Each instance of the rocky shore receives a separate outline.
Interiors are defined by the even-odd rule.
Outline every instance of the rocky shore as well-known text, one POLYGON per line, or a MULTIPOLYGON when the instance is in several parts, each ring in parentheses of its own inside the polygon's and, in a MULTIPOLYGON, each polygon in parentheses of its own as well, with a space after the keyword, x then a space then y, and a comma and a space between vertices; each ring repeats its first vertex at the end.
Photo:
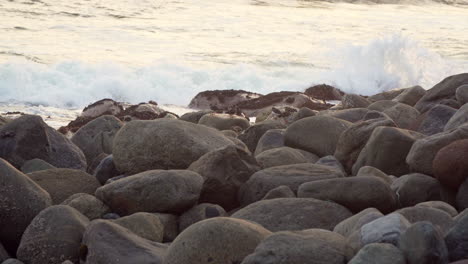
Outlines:
POLYGON ((38 116, 24 115, 14 119, 0 117, 0 264, 86 263, 91 264, 138 263, 171 264, 421 264, 468 263, 468 73, 448 77, 428 90, 418 86, 385 92, 367 97, 345 93, 329 85, 318 85, 301 92, 280 92, 264 95, 241 91, 205 91, 194 97, 189 106, 198 110, 181 116, 161 110, 154 101, 133 106, 105 98, 86 107, 77 119, 58 130, 51 128, 38 116))

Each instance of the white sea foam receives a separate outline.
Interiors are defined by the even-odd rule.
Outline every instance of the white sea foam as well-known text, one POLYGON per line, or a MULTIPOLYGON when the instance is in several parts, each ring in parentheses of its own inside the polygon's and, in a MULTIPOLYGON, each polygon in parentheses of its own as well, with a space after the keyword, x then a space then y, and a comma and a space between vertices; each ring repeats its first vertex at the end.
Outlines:
POLYGON ((468 63, 451 61, 443 58, 439 55, 426 49, 415 41, 400 35, 393 35, 371 41, 366 45, 350 45, 342 47, 332 47, 328 55, 332 63, 331 70, 316 68, 312 66, 297 66, 285 65, 265 68, 258 66, 245 64, 204 66, 161 62, 142 67, 131 68, 115 64, 89 64, 71 61, 50 65, 45 65, 27 61, 19 61, 0 64, 0 102, 25 102, 34 104, 64 108, 79 108, 102 98, 108 98, 133 103, 154 100, 162 104, 186 105, 200 91, 218 89, 241 89, 261 93, 289 90, 301 91, 314 84, 327 83, 337 86, 347 92, 369 95, 386 90, 420 84, 427 89, 449 75, 468 71, 468 63))

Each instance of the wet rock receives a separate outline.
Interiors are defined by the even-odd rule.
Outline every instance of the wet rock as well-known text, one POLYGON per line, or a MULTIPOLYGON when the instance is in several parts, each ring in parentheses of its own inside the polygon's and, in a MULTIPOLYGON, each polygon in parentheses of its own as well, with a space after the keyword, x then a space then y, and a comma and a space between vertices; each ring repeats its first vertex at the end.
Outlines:
POLYGON ((190 226, 176 238, 169 248, 163 264, 183 264, 188 263, 195 264, 216 263, 223 264, 240 263, 248 254, 252 253, 260 242, 272 232, 254 223, 238 219, 222 217, 216 217, 199 222, 190 226))
POLYGON ((371 104, 372 103, 365 98, 359 95, 355 94, 346 94, 342 97, 341 102, 341 103, 344 109, 355 108, 365 108, 371 104))
POLYGON ((429 222, 423 221, 415 223, 411 226, 400 236, 399 247, 405 255, 408 264, 432 263, 439 264, 437 263, 443 264, 448 263, 448 252, 444 241, 444 237, 440 230, 434 226, 429 222))
POLYGON ((133 175, 105 185, 96 190, 96 197, 109 206, 113 211, 122 215, 126 215, 138 212, 170 212, 179 213, 184 211, 194 205, 198 200, 202 188, 203 178, 195 172, 183 170, 152 170, 133 175))
POLYGON ((79 260, 79 250, 80 244, 85 227, 89 224, 89 220, 83 215, 71 207, 63 205, 54 205, 40 212, 33 220, 23 234, 17 253, 17 258, 25 263, 38 264, 60 263, 66 260, 71 260, 76 264, 79 260))
POLYGON ((333 231, 346 237, 350 236, 364 225, 374 220, 384 216, 380 211, 374 208, 368 208, 350 217, 345 219, 339 223, 334 227, 333 231))
POLYGON ((264 151, 276 148, 283 147, 284 145, 284 135, 285 129, 270 129, 263 134, 258 141, 257 145, 256 146, 254 155, 256 156, 263 152, 264 151))
POLYGON ((456 113, 456 109, 445 105, 437 104, 418 118, 416 122, 417 126, 414 130, 426 135, 433 135, 444 131, 444 129, 447 123, 452 117, 456 113))
POLYGON ((98 181, 92 176, 80 170, 68 169, 51 169, 47 170, 38 171, 28 174, 29 177, 50 194, 53 204, 59 204, 72 195, 78 193, 82 193, 93 194, 100 185, 98 181))
POLYGON ((462 184, 458 190, 456 197, 456 202, 457 208, 461 211, 467 208, 468 208, 468 179, 465 179, 465 180, 462 184))
POLYGON ((214 128, 220 130, 229 130, 235 127, 239 127, 243 130, 247 129, 250 125, 250 121, 245 118, 240 116, 228 114, 210 113, 211 114, 206 114, 201 117, 198 124, 203 125, 214 128))
POLYGON ((468 139, 455 141, 444 147, 439 150, 433 161, 433 170, 434 174, 441 184, 455 190, 457 190, 459 187, 465 180, 468 176, 467 172, 468 168, 468 163, 466 162, 468 158, 468 139))
POLYGON ((39 159, 33 159, 25 162, 21 167, 21 171, 24 173, 29 173, 37 171, 51 169, 55 168, 54 166, 43 160, 39 159))
POLYGON ((461 74, 450 76, 446 78, 436 85, 430 89, 426 91, 426 93, 418 102, 415 107, 419 112, 423 113, 427 111, 442 100, 445 99, 454 99, 455 97, 456 89, 462 85, 468 84, 468 73, 461 74))
POLYGON ((94 160, 99 154, 104 153, 108 154, 112 153, 112 146, 114 137, 117 132, 124 124, 114 116, 106 115, 95 119, 79 129, 73 136, 71 139, 72 142, 80 148, 83 152, 86 158, 88 165, 91 165, 94 160))
POLYGON ((184 169, 203 155, 213 150, 234 144, 220 132, 212 128, 183 121, 167 119, 160 119, 152 121, 132 121, 123 126, 114 138, 113 155, 114 162, 118 171, 130 174, 153 169, 184 169))
POLYGON ((308 198, 280 198, 276 199, 258 201, 243 208, 233 214, 232 217, 256 222, 269 230, 274 232, 287 230, 289 231, 316 228, 331 230, 340 222, 352 215, 350 211, 344 207, 335 203, 308 198))
POLYGON ((24 115, 0 127, 0 156, 8 161, 15 167, 20 168, 26 161, 37 158, 41 159, 56 167, 63 168, 69 168, 86 170, 86 160, 82 151, 68 139, 54 129, 50 127, 38 116, 28 115, 24 115))
POLYGON ((244 142, 252 153, 255 151, 257 144, 262 136, 269 130, 272 129, 282 129, 286 128, 286 126, 276 121, 266 121, 258 123, 250 127, 241 134, 237 138, 244 142))
POLYGON ((316 85, 306 89, 304 93, 305 94, 313 98, 321 100, 341 100, 342 96, 344 93, 340 90, 332 86, 325 84, 319 84, 321 85, 316 85))
POLYGON ((391 127, 377 127, 372 133, 363 150, 361 151, 357 160, 353 166, 353 174, 356 174, 361 167, 366 166, 372 166, 379 169, 387 174, 398 176, 403 175, 409 172, 409 166, 406 164, 405 159, 412 145, 415 141, 423 136, 417 132, 391 127))
POLYGON ((298 190, 298 197, 303 198, 313 198, 326 201, 332 201, 341 205, 347 208, 351 211, 355 213, 359 212, 367 208, 373 207, 384 213, 392 212, 396 207, 396 201, 395 196, 389 185, 374 177, 344 177, 346 178, 329 179, 310 182, 302 184, 298 190))
POLYGON ((464 139, 468 139, 468 125, 464 125, 452 131, 448 131, 436 134, 423 138, 418 139, 412 146, 407 156, 406 161, 410 167, 411 171, 415 172, 419 172, 428 175, 433 175, 433 161, 435 157, 439 150, 453 142, 457 140, 464 139))
POLYGON ((98 264, 128 263, 151 264, 162 264, 167 250, 167 245, 145 239, 135 234, 126 228, 107 220, 95 220, 88 225, 84 234, 82 244, 80 248, 80 259, 82 263, 98 264))
POLYGON ((450 261, 456 261, 464 259, 468 259, 468 214, 464 214, 464 215, 457 219, 455 225, 446 233, 445 240, 449 254, 450 261))
POLYGON ((288 186, 292 190, 296 192, 301 184, 308 182, 319 180, 342 177, 344 176, 342 172, 332 167, 308 163, 301 163, 303 164, 298 164, 279 166, 269 168, 261 170, 253 174, 245 184, 241 186, 239 193, 239 197, 242 205, 246 205, 261 199, 271 190, 282 185, 288 186))
POLYGON ((101 218, 104 214, 110 213, 110 208, 101 201, 92 195, 84 193, 76 193, 71 196, 61 203, 63 205, 67 205, 77 210, 82 214, 86 216, 90 220, 101 218))
POLYGON ((455 223, 450 215, 444 211, 438 209, 427 207, 415 206, 413 207, 409 207, 401 209, 396 212, 404 216, 410 223, 414 223, 422 221, 427 221, 440 228, 444 235, 455 223))
POLYGON ((0 193, 0 224, 0 242, 11 255, 14 256, 24 231, 36 215, 44 209, 51 205, 51 199, 49 194, 27 176, 16 169, 6 161, 0 158, 0 185, 2 190, 0 193))
POLYGON ((404 89, 404 91, 394 98, 393 101, 409 105, 409 106, 413 106, 425 95, 426 91, 425 89, 420 86, 416 86, 404 89))
POLYGON ((256 172, 261 169, 255 159, 250 154, 243 150, 233 146, 228 147, 212 151, 204 155, 199 159, 190 165, 188 169, 201 175, 204 181, 200 199, 201 202, 205 202, 219 204, 228 211, 239 206, 237 197, 240 186, 244 183, 256 172))
POLYGON ((199 93, 193 98, 189 104, 189 108, 200 109, 223 110, 227 110, 233 107, 239 103, 253 99, 258 98, 263 95, 260 94, 249 92, 242 90, 213 90, 211 91, 204 91, 199 93))
POLYGON ((296 197, 295 193, 287 186, 283 185, 280 186, 275 188, 269 191, 262 199, 262 200, 266 200, 280 198, 292 198, 296 197))
POLYGON ((266 168, 284 165, 287 165, 303 163, 308 163, 306 162, 315 163, 319 158, 315 155, 311 153, 304 154, 305 151, 291 148, 289 147, 280 147, 278 148, 271 149, 263 152, 256 156, 257 161, 262 168, 266 168))
POLYGON ((218 217, 226 217, 227 215, 226 211, 219 205, 206 203, 202 203, 193 207, 182 214, 179 218, 179 232, 181 232, 193 224, 209 218, 218 217))
POLYGON ((339 138, 334 155, 343 165, 345 169, 348 173, 351 173, 353 164, 355 163, 358 157, 372 133, 377 127, 385 126, 392 127, 396 126, 394 122, 390 119, 382 118, 372 119, 353 124, 342 133, 339 138))
POLYGON ((98 180, 101 185, 103 185, 111 178, 121 175, 121 174, 116 168, 113 159, 113 155, 108 155, 106 158, 102 159, 94 171, 94 177, 98 180))
POLYGON ((269 236, 258 245, 254 252, 245 258, 242 264, 280 263, 297 264, 301 264, 305 263, 316 264, 324 263, 335 264, 347 263, 353 255, 353 249, 349 247, 345 238, 338 234, 329 231, 318 229, 308 229, 308 230, 292 232, 288 231, 278 232, 269 236))
POLYGON ((119 103, 111 99, 102 99, 91 104, 84 108, 80 116, 83 117, 89 118, 93 118, 93 119, 103 115, 117 115, 121 113, 124 109, 121 103, 119 103))
POLYGON ((383 264, 405 264, 407 263, 402 251, 401 252, 398 248, 391 244, 383 243, 372 243, 363 247, 351 260, 348 264, 370 264, 374 263, 383 264))
POLYGON ((321 157, 334 154, 340 136, 345 130, 351 126, 351 123, 346 121, 327 116, 315 116, 302 119, 292 124, 286 129, 285 136, 285 145, 291 147, 305 150, 321 157))
POLYGON ((151 213, 139 212, 131 215, 122 217, 115 220, 114 219, 114 223, 126 228, 134 233, 139 236, 148 240, 156 242, 162 242, 163 240, 164 227, 159 218, 151 213))

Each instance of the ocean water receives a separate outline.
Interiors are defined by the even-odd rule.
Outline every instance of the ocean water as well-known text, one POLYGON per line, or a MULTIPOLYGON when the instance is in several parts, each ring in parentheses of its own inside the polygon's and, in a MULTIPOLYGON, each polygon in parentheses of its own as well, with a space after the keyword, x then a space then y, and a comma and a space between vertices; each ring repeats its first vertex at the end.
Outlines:
MULTIPOLYGON (((338 87, 347 92, 369 95, 386 90, 419 84, 428 89, 447 76, 468 71, 468 0, 376 0, 370 1, 256 0, 0 0, 0 113, 11 110, 54 116, 67 120, 78 114, 81 108, 96 100, 107 98, 134 103, 151 100, 164 104, 184 106, 200 91, 218 89, 241 89, 262 93, 286 90, 301 91, 314 84, 327 83, 338 87)), ((181 113, 188 109, 167 106, 181 113)))

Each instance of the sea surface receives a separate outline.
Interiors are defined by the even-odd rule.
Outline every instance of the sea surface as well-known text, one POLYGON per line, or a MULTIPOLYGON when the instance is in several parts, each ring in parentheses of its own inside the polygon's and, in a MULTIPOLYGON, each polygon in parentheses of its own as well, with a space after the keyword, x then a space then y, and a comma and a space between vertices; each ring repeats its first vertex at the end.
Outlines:
POLYGON ((369 95, 385 90, 407 87, 418 84, 428 89, 447 76, 468 71, 468 0, 425 1, 421 0, 328 1, 282 0, 31 0, 0 0, 0 113, 16 111, 43 115, 55 127, 74 119, 86 105, 102 98, 108 98, 133 103, 153 100, 179 113, 190 110, 183 107, 200 91, 218 89, 241 89, 262 93, 267 93, 284 90, 301 91, 315 84, 328 83, 348 92, 369 95))

